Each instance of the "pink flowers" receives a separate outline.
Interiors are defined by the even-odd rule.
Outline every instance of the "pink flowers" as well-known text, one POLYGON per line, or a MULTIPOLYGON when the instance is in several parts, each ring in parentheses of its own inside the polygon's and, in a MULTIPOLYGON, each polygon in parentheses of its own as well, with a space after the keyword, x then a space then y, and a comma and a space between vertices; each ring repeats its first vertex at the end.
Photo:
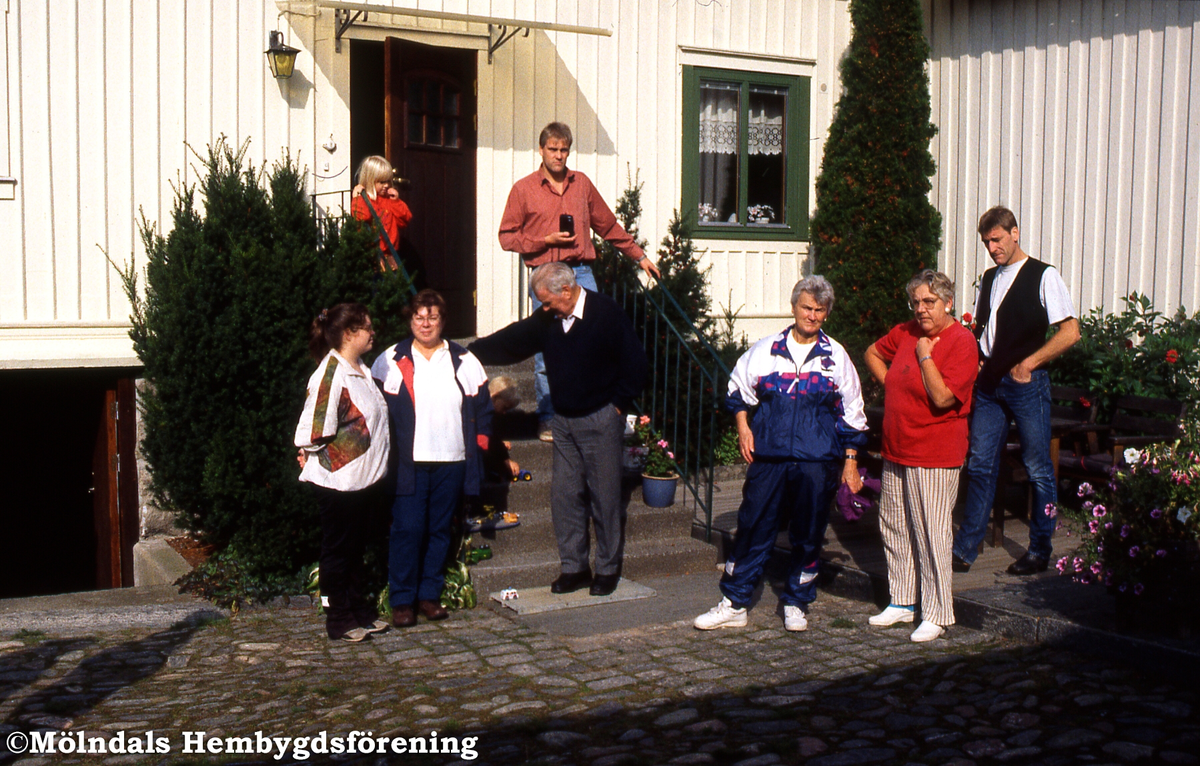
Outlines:
POLYGON ((1129 556, 1132 558, 1138 557, 1137 556, 1140 551, 1140 547, 1135 545, 1130 547, 1129 552, 1129 556))
POLYGON ((1105 516, 1107 511, 1104 505, 1100 504, 1093 505, 1092 512, 1093 516, 1097 518, 1101 518, 1105 516))
POLYGON ((1052 519, 1056 517, 1058 513, 1056 504, 1052 503, 1047 503, 1045 506, 1044 511, 1047 517, 1052 519))

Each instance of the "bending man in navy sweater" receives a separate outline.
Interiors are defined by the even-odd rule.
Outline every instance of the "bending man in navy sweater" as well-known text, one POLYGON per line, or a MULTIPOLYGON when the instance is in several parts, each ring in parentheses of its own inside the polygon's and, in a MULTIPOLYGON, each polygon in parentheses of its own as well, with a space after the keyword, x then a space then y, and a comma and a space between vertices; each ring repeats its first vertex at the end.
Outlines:
POLYGON ((645 352, 626 313, 610 298, 579 286, 570 267, 556 261, 538 267, 531 275, 531 287, 542 306, 533 315, 469 345, 469 350, 485 364, 513 364, 541 352, 544 356, 555 414, 551 424, 554 448, 551 503, 552 517, 560 555, 561 575, 550 585, 553 593, 569 593, 590 585, 590 595, 603 596, 614 592, 620 577, 624 541, 621 499, 621 454, 626 412, 645 384, 648 368, 645 352), (596 534, 596 575, 594 580, 589 565, 589 515, 596 534))

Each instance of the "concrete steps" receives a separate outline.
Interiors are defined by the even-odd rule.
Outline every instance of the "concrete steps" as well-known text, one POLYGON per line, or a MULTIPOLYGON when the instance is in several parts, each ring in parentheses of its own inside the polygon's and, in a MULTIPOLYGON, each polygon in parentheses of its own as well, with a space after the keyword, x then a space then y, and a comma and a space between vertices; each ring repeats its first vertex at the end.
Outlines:
MULTIPOLYGON (((537 441, 532 392, 532 362, 505 368, 489 368, 489 375, 506 374, 515 379, 523 400, 520 410, 497 420, 497 435, 512 442, 511 456, 524 469, 533 472, 533 481, 486 486, 482 502, 520 514, 520 526, 506 530, 473 533, 472 543, 490 545, 494 557, 471 567, 471 575, 480 599, 504 588, 546 587, 561 572, 550 508, 553 445, 537 441)), ((623 503, 626 510, 625 543, 623 576, 632 579, 687 574, 714 570, 717 559, 716 548, 692 538, 692 512, 682 501, 682 487, 673 506, 660 510, 643 504, 639 477, 627 477, 623 486, 623 503)))

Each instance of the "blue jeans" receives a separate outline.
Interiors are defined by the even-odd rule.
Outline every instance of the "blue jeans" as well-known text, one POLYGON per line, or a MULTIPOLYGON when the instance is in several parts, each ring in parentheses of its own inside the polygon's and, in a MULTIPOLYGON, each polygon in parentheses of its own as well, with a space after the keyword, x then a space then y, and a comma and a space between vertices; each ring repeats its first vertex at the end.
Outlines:
POLYGON ((743 489, 743 499, 738 512, 736 534, 719 587, 735 608, 747 608, 776 541, 780 514, 786 514, 791 551, 785 588, 780 600, 783 604, 804 608, 815 599, 820 554, 828 521, 830 507, 840 481, 841 462, 766 461, 759 459, 749 465, 743 489))
MULTIPOLYGON (((535 395, 537 402, 537 416, 540 424, 546 424, 554 415, 543 355, 539 353, 534 356, 534 373, 535 395)), ((590 265, 580 264, 571 266, 577 282, 581 287, 595 291, 599 291, 590 265)), ((528 291, 532 302, 533 310, 538 310, 542 304, 537 298, 531 284, 528 291)))
POLYGON ((412 605, 416 600, 439 601, 444 585, 445 566, 451 541, 450 523, 462 496, 466 467, 466 462, 417 463, 415 473, 415 487, 413 495, 394 495, 389 546, 389 600, 392 607, 412 605))
POLYGON ((966 468, 968 480, 964 520, 954 540, 953 553, 967 563, 975 561, 995 498, 997 479, 1011 419, 1016 422, 1022 451, 1021 456, 1033 489, 1033 507, 1031 511, 1029 554, 1049 559, 1052 549, 1051 540, 1056 521, 1046 512, 1046 506, 1057 502, 1056 481, 1049 451, 1051 437, 1050 386, 1047 371, 1035 370, 1029 383, 1020 384, 1005 376, 991 395, 976 389, 971 413, 970 444, 966 468))

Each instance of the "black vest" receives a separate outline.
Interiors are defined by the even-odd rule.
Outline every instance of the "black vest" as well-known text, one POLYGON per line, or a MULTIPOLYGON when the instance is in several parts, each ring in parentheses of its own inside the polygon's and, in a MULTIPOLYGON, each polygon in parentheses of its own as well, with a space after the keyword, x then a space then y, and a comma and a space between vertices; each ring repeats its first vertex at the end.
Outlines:
POLYGON ((1050 265, 1029 257, 994 313, 990 304, 992 288, 999 267, 987 270, 983 276, 977 310, 976 338, 981 338, 990 320, 997 322, 991 356, 986 358, 975 385, 990 395, 1003 377, 1017 364, 1035 352, 1045 344, 1049 323, 1047 311, 1040 298, 1040 287, 1043 274, 1050 265))

